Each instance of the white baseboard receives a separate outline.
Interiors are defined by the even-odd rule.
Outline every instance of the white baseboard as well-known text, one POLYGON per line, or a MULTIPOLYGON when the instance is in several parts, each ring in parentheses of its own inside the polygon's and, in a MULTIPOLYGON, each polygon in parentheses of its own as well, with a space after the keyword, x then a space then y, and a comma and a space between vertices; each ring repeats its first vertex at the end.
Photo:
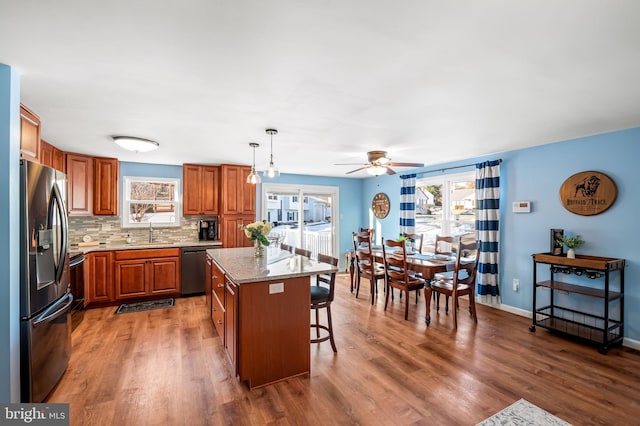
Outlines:
MULTIPOLYGON (((491 307, 524 317, 532 318, 532 312, 527 310, 518 308, 508 305, 502 304, 499 297, 494 297, 488 298, 481 296, 476 296, 476 303, 491 307)), ((638 350, 640 350, 640 341, 633 339, 628 338, 624 337, 622 345, 626 347, 638 350)))

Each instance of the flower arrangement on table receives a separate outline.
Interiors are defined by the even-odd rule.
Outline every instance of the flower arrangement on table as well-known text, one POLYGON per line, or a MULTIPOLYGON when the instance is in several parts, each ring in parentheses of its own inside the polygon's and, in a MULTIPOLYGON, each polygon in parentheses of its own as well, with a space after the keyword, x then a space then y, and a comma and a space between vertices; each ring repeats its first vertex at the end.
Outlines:
POLYGON ((582 246, 585 242, 579 234, 574 236, 564 236, 555 240, 557 244, 565 246, 569 249, 567 255, 568 258, 575 258, 575 253, 574 249, 582 246))
POLYGON ((269 246, 270 243, 266 237, 270 232, 272 228, 271 224, 264 220, 263 221, 259 221, 245 225, 239 225, 240 229, 242 229, 249 240, 254 243, 255 253, 256 256, 262 256, 263 252, 263 246, 269 246))

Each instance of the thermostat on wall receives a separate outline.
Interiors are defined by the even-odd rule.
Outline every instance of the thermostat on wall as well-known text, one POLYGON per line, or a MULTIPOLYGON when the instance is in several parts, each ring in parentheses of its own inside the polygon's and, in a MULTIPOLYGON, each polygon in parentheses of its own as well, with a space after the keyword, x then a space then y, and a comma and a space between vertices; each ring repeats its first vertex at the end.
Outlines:
POLYGON ((530 201, 518 201, 512 203, 512 211, 515 213, 529 213, 530 211, 530 201))

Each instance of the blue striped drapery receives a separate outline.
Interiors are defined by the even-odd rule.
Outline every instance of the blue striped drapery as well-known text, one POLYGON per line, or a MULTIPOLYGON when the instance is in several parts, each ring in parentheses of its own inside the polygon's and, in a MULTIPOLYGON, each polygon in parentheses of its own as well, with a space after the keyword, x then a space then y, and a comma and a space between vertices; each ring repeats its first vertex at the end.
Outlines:
POLYGON ((499 213, 500 190, 499 185, 500 177, 499 160, 476 163, 476 196, 477 206, 476 227, 481 244, 481 251, 477 277, 478 283, 478 295, 499 296, 498 277, 499 239, 499 213))
POLYGON ((401 175, 402 182, 400 204, 400 236, 403 233, 414 233, 415 223, 415 194, 416 174, 410 174, 406 175, 401 175))

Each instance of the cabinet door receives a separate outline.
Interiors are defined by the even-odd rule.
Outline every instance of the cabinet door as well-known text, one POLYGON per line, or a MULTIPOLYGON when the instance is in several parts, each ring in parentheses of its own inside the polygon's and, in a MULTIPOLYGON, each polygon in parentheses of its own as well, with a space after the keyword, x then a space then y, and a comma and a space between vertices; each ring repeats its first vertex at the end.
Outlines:
POLYGON ((40 164, 50 167, 53 167, 54 157, 53 158, 54 152, 54 147, 42 139, 40 145, 39 158, 40 164))
POLYGON ((199 165, 183 164, 183 215, 197 215, 201 214, 201 193, 202 169, 199 165))
POLYGON ((119 187, 119 163, 117 159, 113 158, 93 158, 93 215, 108 215, 115 216, 119 215, 118 209, 119 187))
POLYGON ((53 160, 52 167, 65 173, 66 173, 66 163, 65 152, 61 150, 54 147, 53 148, 53 160))
POLYGON ((69 215, 81 216, 92 215, 93 207, 92 197, 93 187, 93 157, 77 154, 70 153, 66 155, 67 161, 68 194, 67 205, 69 211, 69 215))
POLYGON ((251 167, 242 166, 240 169, 240 176, 244 177, 238 181, 241 186, 242 187, 238 189, 238 193, 241 194, 241 213, 245 215, 255 215, 256 203, 256 185, 247 183, 246 181, 246 177, 251 171, 251 167))
POLYGON ((176 257, 174 258, 170 258, 152 259, 148 261, 149 271, 150 294, 156 295, 159 294, 175 294, 180 292, 180 259, 176 257))
POLYGON ((202 208, 203 214, 212 215, 217 215, 219 211, 219 166, 202 166, 201 191, 202 208))
POLYGON ((225 294, 225 307, 224 320, 224 346, 236 376, 238 371, 237 366, 237 346, 238 326, 237 322, 238 302, 238 286, 227 280, 225 285, 226 289, 225 294))
POLYGON ((240 192, 243 188, 242 179, 246 179, 246 176, 241 176, 241 170, 240 166, 228 165, 221 165, 221 185, 222 207, 222 214, 240 214, 242 209, 241 199, 242 199, 240 192))
POLYGON ((120 299, 136 297, 142 297, 147 295, 147 283, 148 279, 147 266, 148 260, 125 260, 115 262, 115 292, 116 299, 120 299))
POLYGON ((38 161, 40 142, 40 134, 41 130, 39 117, 22 105, 20 107, 20 121, 21 125, 20 142, 20 157, 34 161, 38 161))
POLYGON ((85 283, 85 293, 88 297, 87 304, 99 302, 110 302, 114 300, 114 293, 113 270, 114 266, 113 257, 113 252, 93 252, 88 254, 88 274, 85 283))

